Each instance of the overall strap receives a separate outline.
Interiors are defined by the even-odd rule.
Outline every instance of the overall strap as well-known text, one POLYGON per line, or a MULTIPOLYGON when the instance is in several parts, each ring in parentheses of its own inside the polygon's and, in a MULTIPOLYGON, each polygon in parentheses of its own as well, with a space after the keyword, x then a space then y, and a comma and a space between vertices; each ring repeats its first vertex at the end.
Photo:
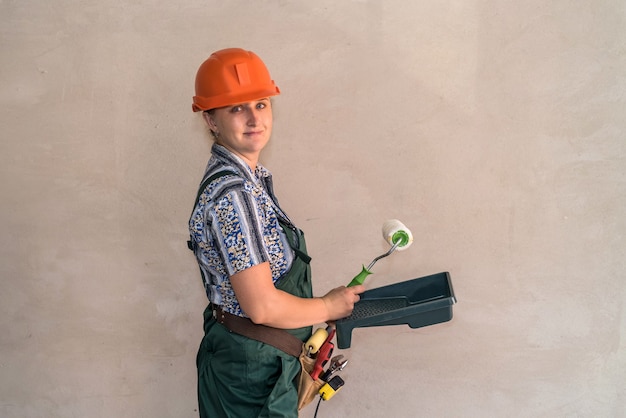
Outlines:
MULTIPOLYGON (((192 217, 194 212, 195 208, 199 202, 201 196, 210 183, 215 180, 230 174, 235 175, 236 173, 231 170, 222 170, 212 175, 202 182, 199 188, 192 211, 192 217)), ((190 240, 187 241, 187 245, 190 250, 194 251, 195 242, 190 236, 190 240)))
POLYGON ((304 236, 303 232, 294 225, 288 220, 279 218, 279 223, 285 232, 291 248, 294 252, 296 256, 300 259, 306 264, 309 265, 312 259, 306 251, 306 245, 302 241, 304 240, 304 236))

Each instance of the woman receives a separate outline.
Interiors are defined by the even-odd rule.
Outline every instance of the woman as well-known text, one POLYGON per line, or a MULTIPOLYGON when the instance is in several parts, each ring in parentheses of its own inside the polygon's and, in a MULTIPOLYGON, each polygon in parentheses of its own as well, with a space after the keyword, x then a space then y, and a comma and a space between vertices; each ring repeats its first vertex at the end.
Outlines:
POLYGON ((311 334, 311 325, 338 319, 349 315, 363 290, 362 286, 335 288, 322 297, 312 297, 309 261, 303 234, 292 222, 279 205, 273 190, 271 173, 259 163, 259 155, 268 142, 272 131, 272 97, 280 93, 263 62, 254 53, 236 48, 215 51, 200 67, 197 74, 193 110, 202 114, 214 139, 212 151, 189 224, 191 236, 190 247, 197 257, 209 302, 204 314, 204 337, 197 356, 200 417, 239 417, 274 416, 297 417, 297 378, 300 368, 297 356, 302 344, 311 334))

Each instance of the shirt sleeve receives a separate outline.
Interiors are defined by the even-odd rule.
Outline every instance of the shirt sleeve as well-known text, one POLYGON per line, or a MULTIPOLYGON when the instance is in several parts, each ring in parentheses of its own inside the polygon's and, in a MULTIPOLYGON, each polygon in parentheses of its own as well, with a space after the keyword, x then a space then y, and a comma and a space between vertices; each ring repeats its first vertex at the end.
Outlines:
POLYGON ((214 207, 212 229, 216 244, 224 262, 224 266, 229 276, 237 273, 256 265, 269 261, 269 255, 264 242, 262 215, 257 202, 250 192, 241 189, 230 191, 217 201, 214 207))

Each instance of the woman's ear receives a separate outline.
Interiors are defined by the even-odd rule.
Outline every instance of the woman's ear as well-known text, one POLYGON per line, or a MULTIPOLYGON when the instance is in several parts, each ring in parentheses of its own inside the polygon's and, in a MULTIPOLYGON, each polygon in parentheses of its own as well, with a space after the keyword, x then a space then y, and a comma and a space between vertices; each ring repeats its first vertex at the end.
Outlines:
POLYGON ((213 139, 217 141, 219 137, 219 132, 217 124, 214 115, 213 111, 205 111, 202 113, 210 132, 213 137, 213 139))
POLYGON ((217 128, 215 121, 212 114, 206 111, 205 110, 202 114, 207 124, 212 131, 215 131, 217 128))
POLYGON ((202 114, 213 137, 216 139, 219 137, 219 133, 215 119, 213 113, 208 111, 204 111, 202 114))

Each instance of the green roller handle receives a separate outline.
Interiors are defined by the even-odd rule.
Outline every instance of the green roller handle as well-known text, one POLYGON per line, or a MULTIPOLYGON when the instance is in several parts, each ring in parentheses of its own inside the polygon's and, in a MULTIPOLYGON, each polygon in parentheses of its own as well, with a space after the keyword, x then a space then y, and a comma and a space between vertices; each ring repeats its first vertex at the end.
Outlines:
POLYGON ((373 274, 364 266, 362 266, 362 269, 360 273, 355 276, 352 280, 352 281, 346 286, 349 287, 357 285, 362 285, 368 275, 373 274))

